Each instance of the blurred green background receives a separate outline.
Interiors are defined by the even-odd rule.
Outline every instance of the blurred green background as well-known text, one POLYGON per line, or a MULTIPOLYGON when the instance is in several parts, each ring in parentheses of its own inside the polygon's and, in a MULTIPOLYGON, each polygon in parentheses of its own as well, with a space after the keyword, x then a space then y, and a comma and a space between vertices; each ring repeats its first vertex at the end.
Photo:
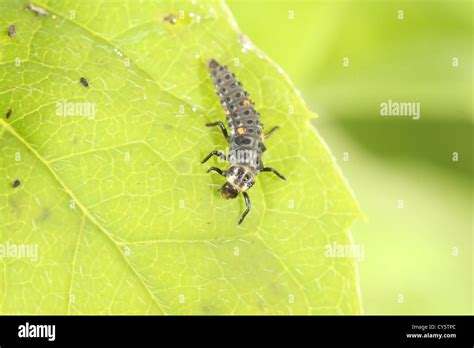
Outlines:
POLYGON ((473 2, 469 1, 356 1, 253 1, 229 0, 229 5, 242 31, 260 48, 286 71, 311 109, 319 115, 314 124, 331 149, 367 217, 367 222, 359 221, 352 228, 355 243, 364 247, 365 257, 359 264, 360 285, 365 314, 473 314, 472 165, 472 27, 473 2), (408 117, 380 117, 380 103, 390 100, 400 102, 420 102, 421 116, 418 121, 408 117), (453 152, 458 153, 458 161, 453 161, 453 152))

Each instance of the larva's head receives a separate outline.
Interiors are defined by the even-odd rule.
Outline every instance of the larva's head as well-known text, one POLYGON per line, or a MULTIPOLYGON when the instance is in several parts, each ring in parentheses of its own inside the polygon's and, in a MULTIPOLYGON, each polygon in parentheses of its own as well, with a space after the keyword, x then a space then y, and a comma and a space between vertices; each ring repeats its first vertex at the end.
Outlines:
POLYGON ((214 59, 210 59, 208 63, 208 66, 210 70, 212 70, 217 68, 221 65, 214 59))
POLYGON ((249 167, 242 165, 234 165, 229 168, 226 173, 226 177, 227 183, 222 187, 221 192, 225 198, 235 198, 239 192, 243 192, 248 190, 254 185, 255 181, 255 176, 253 172, 249 167), (228 196, 224 195, 224 191, 227 192, 228 196), (234 195, 233 192, 237 192, 234 195))
POLYGON ((228 199, 232 199, 238 196, 239 191, 238 189, 228 182, 226 182, 219 190, 224 198, 228 199))

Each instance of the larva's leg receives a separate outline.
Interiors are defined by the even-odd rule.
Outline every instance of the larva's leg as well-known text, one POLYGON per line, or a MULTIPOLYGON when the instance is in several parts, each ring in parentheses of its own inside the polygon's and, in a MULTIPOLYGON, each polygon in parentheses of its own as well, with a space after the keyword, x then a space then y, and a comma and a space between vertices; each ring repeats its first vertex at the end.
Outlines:
POLYGON ((273 168, 269 167, 265 167, 261 169, 260 172, 271 172, 275 174, 283 180, 286 180, 286 178, 276 170, 273 168))
POLYGON ((206 124, 207 127, 219 126, 223 134, 227 141, 229 138, 227 130, 224 125, 223 122, 219 121, 215 122, 206 124))
POLYGON ((264 139, 268 138, 273 132, 279 129, 279 126, 276 126, 272 128, 269 132, 264 135, 264 139))
POLYGON ((201 163, 205 163, 206 162, 214 155, 220 157, 222 159, 227 160, 226 156, 221 152, 219 151, 215 151, 215 150, 211 152, 201 161, 201 163))
POLYGON ((248 213, 250 211, 251 205, 250 199, 247 192, 242 192, 243 195, 245 200, 246 208, 242 215, 241 216, 238 222, 239 226, 241 224, 248 213))
POLYGON ((223 171, 219 168, 215 167, 211 167, 207 170, 207 174, 208 173, 212 171, 215 171, 216 172, 222 176, 226 177, 226 171, 223 171))

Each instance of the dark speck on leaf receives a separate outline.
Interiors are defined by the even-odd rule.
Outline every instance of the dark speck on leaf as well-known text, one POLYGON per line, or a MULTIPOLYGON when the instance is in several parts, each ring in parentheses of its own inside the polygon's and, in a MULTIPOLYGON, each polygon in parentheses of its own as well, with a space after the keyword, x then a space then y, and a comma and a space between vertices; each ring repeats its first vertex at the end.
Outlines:
POLYGON ((19 179, 15 179, 15 181, 13 183, 13 188, 15 188, 19 186, 20 186, 21 182, 19 179))
POLYGON ((8 31, 8 36, 12 38, 16 36, 16 25, 14 24, 10 25, 9 24, 8 31))
POLYGON ((9 109, 6 114, 6 119, 9 119, 12 113, 12 109, 9 109))
POLYGON ((172 14, 171 14, 167 15, 167 16, 163 18, 163 20, 169 23, 175 25, 177 21, 175 16, 172 14))
POLYGON ((89 84, 87 80, 83 77, 81 77, 80 81, 84 87, 89 87, 89 84))
POLYGON ((41 214, 36 222, 41 223, 43 222, 49 218, 51 214, 51 212, 48 208, 44 208, 41 213, 41 214))

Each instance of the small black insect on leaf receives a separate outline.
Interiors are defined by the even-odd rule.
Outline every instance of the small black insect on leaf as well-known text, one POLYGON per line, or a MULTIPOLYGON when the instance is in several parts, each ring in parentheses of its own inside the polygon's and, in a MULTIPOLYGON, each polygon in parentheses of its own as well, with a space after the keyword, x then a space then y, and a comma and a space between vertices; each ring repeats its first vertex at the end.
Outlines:
POLYGON ((19 179, 15 179, 13 183, 13 188, 15 188, 19 186, 20 186, 21 182, 19 179))
POLYGON ((16 26, 15 24, 11 24, 10 26, 9 24, 8 31, 8 36, 12 38, 16 36, 16 26))
POLYGON ((6 114, 6 119, 9 119, 12 113, 12 109, 9 109, 6 114))
POLYGON ((81 77, 80 80, 81 84, 85 87, 89 87, 89 84, 87 80, 83 77, 81 77))

